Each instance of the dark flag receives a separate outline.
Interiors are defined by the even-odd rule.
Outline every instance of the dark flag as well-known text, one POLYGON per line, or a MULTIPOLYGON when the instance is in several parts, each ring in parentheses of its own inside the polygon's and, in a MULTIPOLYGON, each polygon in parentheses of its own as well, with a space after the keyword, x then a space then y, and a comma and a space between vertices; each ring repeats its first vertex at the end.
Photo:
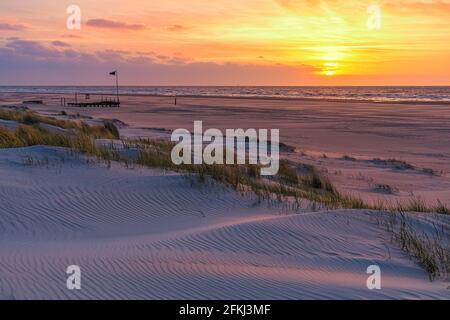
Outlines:
POLYGON ((112 71, 114 72, 110 72, 109 74, 115 76, 117 71, 112 71))

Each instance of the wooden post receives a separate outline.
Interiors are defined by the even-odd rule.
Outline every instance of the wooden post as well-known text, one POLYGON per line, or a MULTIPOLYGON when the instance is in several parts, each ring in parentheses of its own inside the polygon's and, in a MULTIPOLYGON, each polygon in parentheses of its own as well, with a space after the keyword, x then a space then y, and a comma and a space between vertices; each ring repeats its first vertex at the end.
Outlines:
POLYGON ((120 103, 119 96, 119 92, 118 77, 118 71, 116 71, 116 88, 117 98, 117 102, 120 103))

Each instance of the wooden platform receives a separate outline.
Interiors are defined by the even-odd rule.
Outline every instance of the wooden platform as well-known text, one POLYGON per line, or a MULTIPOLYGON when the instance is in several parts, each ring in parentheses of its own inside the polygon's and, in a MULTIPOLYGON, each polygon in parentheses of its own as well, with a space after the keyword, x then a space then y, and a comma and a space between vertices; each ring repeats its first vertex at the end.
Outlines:
POLYGON ((74 107, 93 108, 91 107, 98 108, 119 108, 120 106, 120 102, 116 101, 98 101, 96 102, 84 102, 70 103, 66 104, 70 107, 74 107))

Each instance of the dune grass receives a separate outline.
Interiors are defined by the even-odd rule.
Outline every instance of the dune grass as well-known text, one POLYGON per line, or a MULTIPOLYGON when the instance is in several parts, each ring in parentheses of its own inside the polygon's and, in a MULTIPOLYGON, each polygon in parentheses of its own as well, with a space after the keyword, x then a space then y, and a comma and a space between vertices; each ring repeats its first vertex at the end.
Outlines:
POLYGON ((55 146, 70 147, 70 140, 67 136, 59 134, 51 133, 44 129, 42 129, 36 126, 24 125, 19 125, 15 131, 10 131, 6 129, 0 127, 0 148, 6 148, 23 147, 35 145, 50 145, 55 146))
POLYGON ((299 177, 297 173, 297 172, 287 160, 282 159, 280 162, 279 168, 278 175, 281 179, 289 184, 293 184, 294 185, 299 183, 299 177))
POLYGON ((101 125, 88 125, 82 122, 57 119, 56 118, 43 116, 28 110, 0 108, 0 119, 14 121, 23 125, 37 127, 41 124, 45 124, 68 130, 75 134, 83 133, 97 139, 103 138, 104 139, 119 139, 120 137, 118 129, 113 123, 108 121, 101 125))
MULTIPOLYGON (((450 239, 448 231, 443 225, 438 226, 435 222, 432 222, 433 230, 428 232, 422 231, 416 226, 417 222, 413 218, 413 216, 408 216, 406 212, 390 213, 381 212, 382 215, 378 221, 386 227, 386 230, 392 233, 394 240, 400 245, 401 249, 410 255, 428 274, 431 281, 438 277, 448 280, 450 279, 450 239)), ((438 220, 438 214, 434 213, 432 217, 438 220)))
POLYGON ((21 141, 14 132, 12 132, 4 128, 0 127, 0 148, 11 148, 21 146, 23 146, 21 141))
POLYGON ((56 126, 61 128, 68 129, 78 128, 79 124, 73 121, 60 120, 50 117, 43 116, 36 113, 28 110, 16 109, 12 109, 0 108, 0 119, 7 120, 15 121, 22 124, 29 125, 39 124, 41 123, 56 126))

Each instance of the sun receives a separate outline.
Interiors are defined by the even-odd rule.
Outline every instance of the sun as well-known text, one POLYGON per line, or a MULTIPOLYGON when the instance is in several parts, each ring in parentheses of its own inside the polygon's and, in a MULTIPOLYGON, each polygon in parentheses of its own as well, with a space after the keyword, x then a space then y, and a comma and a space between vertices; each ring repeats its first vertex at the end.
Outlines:
POLYGON ((334 62, 324 62, 322 68, 322 74, 326 76, 334 76, 338 70, 339 66, 338 63, 334 62))

